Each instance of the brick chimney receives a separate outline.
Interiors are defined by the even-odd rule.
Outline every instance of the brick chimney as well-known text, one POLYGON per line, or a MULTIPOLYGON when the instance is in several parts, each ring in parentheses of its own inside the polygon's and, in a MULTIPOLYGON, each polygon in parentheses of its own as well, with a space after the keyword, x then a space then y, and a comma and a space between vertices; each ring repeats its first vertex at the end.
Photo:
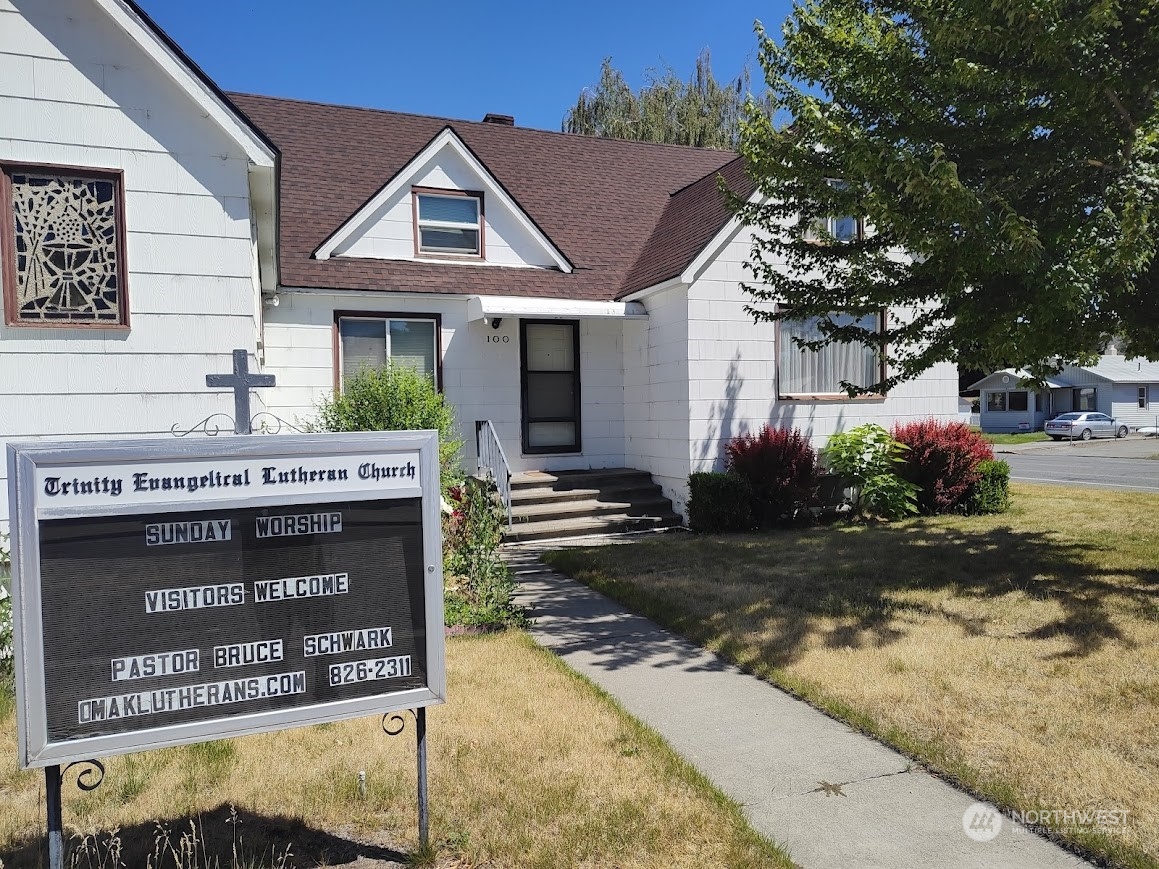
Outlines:
POLYGON ((491 113, 487 113, 483 119, 483 123, 507 126, 515 126, 515 121, 514 116, 510 115, 491 113))

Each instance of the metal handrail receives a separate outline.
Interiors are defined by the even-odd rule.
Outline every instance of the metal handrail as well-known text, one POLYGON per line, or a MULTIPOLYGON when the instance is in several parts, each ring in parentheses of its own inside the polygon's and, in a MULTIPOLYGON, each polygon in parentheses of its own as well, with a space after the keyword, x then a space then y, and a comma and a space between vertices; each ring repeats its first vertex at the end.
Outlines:
POLYGON ((476 428, 478 472, 485 473, 494 481, 505 510, 509 531, 512 527, 511 475, 508 461, 491 420, 476 420, 476 428))

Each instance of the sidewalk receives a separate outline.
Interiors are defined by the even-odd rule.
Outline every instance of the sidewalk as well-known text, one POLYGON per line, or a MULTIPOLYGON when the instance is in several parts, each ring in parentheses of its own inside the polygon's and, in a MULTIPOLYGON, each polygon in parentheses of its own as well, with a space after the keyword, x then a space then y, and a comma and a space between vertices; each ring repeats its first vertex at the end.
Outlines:
POLYGON ((663 629, 584 586, 547 568, 538 560, 539 547, 511 548, 506 555, 520 585, 519 599, 536 621, 531 636, 615 697, 631 713, 658 731, 678 753, 695 765, 715 786, 742 805, 755 830, 786 847, 796 862, 807 869, 896 869, 934 867, 941 869, 1045 869, 1049 867, 1088 867, 1087 863, 1002 818, 1000 833, 991 841, 974 841, 965 831, 962 818, 975 800, 913 765, 906 758, 663 629))

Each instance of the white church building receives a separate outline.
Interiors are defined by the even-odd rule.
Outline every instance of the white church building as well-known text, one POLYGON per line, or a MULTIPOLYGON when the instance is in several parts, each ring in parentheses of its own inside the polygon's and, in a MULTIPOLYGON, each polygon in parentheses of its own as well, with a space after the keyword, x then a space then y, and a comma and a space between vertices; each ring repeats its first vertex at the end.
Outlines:
POLYGON ((736 190, 752 189, 739 158, 730 152, 609 140, 521 128, 505 115, 469 122, 222 92, 131 0, 0 0, 0 279, 5 307, 0 329, 0 442, 33 438, 164 437, 233 406, 229 392, 206 389, 205 375, 230 371, 235 347, 249 351, 251 370, 276 375, 277 387, 255 391, 256 407, 291 421, 312 417, 316 403, 361 366, 401 360, 430 373, 456 411, 473 469, 476 423, 490 423, 512 471, 631 468, 649 473, 680 513, 685 507, 689 472, 719 467, 725 441, 767 423, 797 426, 820 446, 831 433, 860 423, 957 417, 957 370, 944 363, 882 396, 848 399, 837 387, 841 379, 878 378, 880 362, 860 346, 803 353, 789 339, 810 324, 757 325, 742 307, 751 232, 732 217, 716 187, 719 174, 736 190))

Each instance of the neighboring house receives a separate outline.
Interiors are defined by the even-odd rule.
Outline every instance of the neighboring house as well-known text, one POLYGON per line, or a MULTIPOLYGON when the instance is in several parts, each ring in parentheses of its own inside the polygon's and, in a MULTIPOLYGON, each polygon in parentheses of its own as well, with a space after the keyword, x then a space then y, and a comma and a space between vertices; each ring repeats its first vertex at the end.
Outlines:
POLYGON ((813 334, 812 323, 756 324, 743 307, 751 234, 732 217, 718 189, 718 176, 743 194, 752 190, 740 159, 728 152, 610 140, 523 129, 503 115, 467 122, 244 95, 223 95, 127 0, 0 0, 0 163, 31 163, 61 187, 74 187, 71 165, 98 183, 89 209, 114 275, 100 299, 78 302, 47 285, 29 295, 14 268, 11 224, 4 237, 6 324, 0 331, 0 367, 5 373, 0 438, 49 435, 162 434, 232 405, 204 388, 205 373, 229 370, 228 350, 244 347, 279 386, 257 393, 266 409, 291 420, 313 417, 316 403, 359 368, 393 359, 429 371, 456 409, 473 467, 475 422, 491 421, 514 471, 630 467, 649 472, 681 511, 689 472, 720 467, 723 444, 766 423, 797 426, 819 446, 833 432, 859 424, 957 415, 957 368, 943 363, 884 396, 849 399, 839 391, 839 380, 875 381, 881 372, 876 355, 857 344, 804 353, 790 339, 813 334))
MULTIPOLYGON (((5 316, 0 324, 0 443, 22 438, 157 435, 230 407, 227 400, 206 390, 204 374, 230 371, 232 348, 256 349, 261 329, 261 285, 274 291, 274 148, 136 7, 123 0, 1 0, 0 11, 0 278, 5 316)), ((8 498, 0 498, 0 525, 7 518, 8 498)), ((0 461, 0 486, 6 487, 6 463, 0 461)))
POLYGON ((1030 376, 1026 371, 1002 370, 987 376, 969 388, 981 390, 981 427, 984 432, 1012 432, 1022 430, 1041 430, 1046 420, 1069 411, 1095 411, 1107 414, 1131 429, 1159 425, 1159 363, 1113 355, 1103 355, 1094 366, 1067 366, 1049 379, 1041 391, 1026 385, 1030 376))
POLYGON ((970 390, 980 390, 979 400, 980 408, 979 423, 982 431, 988 433, 1011 433, 1041 430, 1046 420, 1058 414, 1052 408, 1050 386, 1062 386, 1061 382, 1053 380, 1048 383, 1048 388, 1039 390, 1030 385, 1031 374, 1024 370, 1004 369, 993 373, 971 385, 970 390))

